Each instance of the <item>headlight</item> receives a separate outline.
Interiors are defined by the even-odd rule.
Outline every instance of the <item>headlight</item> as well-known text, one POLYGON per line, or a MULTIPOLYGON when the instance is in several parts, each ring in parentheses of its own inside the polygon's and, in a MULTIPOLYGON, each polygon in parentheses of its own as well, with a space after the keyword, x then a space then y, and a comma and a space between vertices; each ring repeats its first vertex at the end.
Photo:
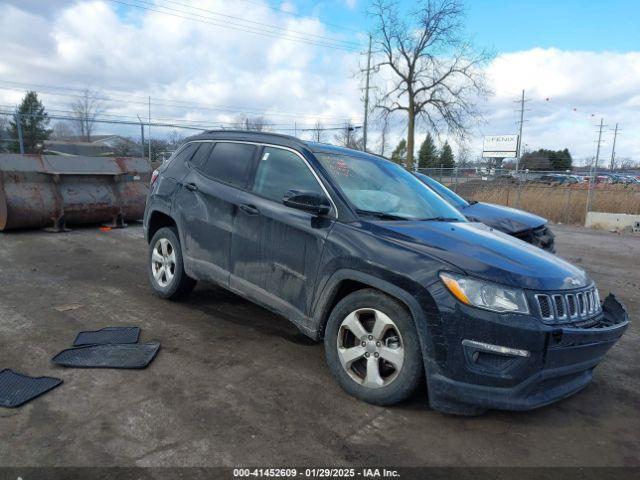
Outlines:
POLYGON ((459 275, 448 272, 441 272, 440 277, 443 282, 450 292, 461 302, 476 307, 498 312, 504 312, 528 314, 529 310, 525 295, 522 290, 459 275))

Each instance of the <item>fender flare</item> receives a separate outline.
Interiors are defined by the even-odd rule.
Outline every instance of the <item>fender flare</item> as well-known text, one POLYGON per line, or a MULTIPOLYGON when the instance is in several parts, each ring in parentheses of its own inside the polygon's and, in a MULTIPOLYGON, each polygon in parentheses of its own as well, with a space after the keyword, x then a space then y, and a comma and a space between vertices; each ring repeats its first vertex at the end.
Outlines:
POLYGON ((165 206, 157 205, 149 208, 143 223, 143 227, 145 239, 149 244, 150 240, 149 235, 149 224, 152 218, 155 213, 160 213, 172 219, 175 224, 180 236, 180 228, 177 221, 171 213, 170 209, 163 207, 165 206))
POLYGON ((315 306, 313 319, 317 341, 322 337, 326 321, 330 314, 329 309, 342 281, 348 280, 355 281, 368 285, 395 298, 407 307, 413 319, 421 349, 425 373, 428 382, 429 372, 437 372, 437 366, 434 356, 434 341, 438 341, 430 332, 429 325, 434 323, 428 321, 427 314, 436 316, 433 320, 439 324, 440 316, 435 302, 428 290, 409 279, 401 277, 407 286, 411 286, 416 290, 412 293, 395 283, 365 272, 349 269, 340 269, 332 274, 325 284, 315 306))

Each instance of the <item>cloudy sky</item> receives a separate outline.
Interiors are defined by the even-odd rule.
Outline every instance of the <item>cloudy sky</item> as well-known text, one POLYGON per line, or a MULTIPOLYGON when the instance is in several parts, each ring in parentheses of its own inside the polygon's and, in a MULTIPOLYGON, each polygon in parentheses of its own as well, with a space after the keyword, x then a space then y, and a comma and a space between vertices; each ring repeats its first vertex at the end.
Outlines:
MULTIPOLYGON (((153 121, 189 125, 230 126, 243 115, 264 115, 276 130, 306 136, 305 130, 319 121, 327 128, 338 127, 348 121, 362 123, 362 80, 357 73, 364 63, 366 32, 370 26, 365 0, 284 1, 241 0, 0 0, 0 112, 17 104, 27 88, 39 91, 50 114, 64 116, 75 96, 88 87, 99 94, 106 117, 125 121, 147 116, 149 95, 153 121)), ((478 48, 489 48, 496 54, 485 70, 493 96, 479 103, 484 119, 476 121, 468 142, 471 154, 480 154, 482 135, 516 133, 516 102, 523 88, 528 98, 524 138, 527 148, 569 148, 577 159, 587 159, 595 154, 596 125, 602 116, 607 126, 602 156, 610 155, 613 126, 619 122, 621 131, 617 144, 617 156, 640 160, 640 35, 637 29, 640 5, 636 0, 606 2, 477 0, 467 2, 466 30, 478 48)), ((138 127, 100 124, 99 133, 137 135, 138 127)), ((400 118, 394 125, 393 142, 403 134, 400 118)), ((369 144, 375 148, 378 140, 374 125, 369 144)), ((328 131, 324 139, 330 142, 335 132, 328 131)), ((155 134, 162 135, 167 131, 156 127, 155 134)), ((419 138, 424 137, 425 129, 419 128, 419 138)))

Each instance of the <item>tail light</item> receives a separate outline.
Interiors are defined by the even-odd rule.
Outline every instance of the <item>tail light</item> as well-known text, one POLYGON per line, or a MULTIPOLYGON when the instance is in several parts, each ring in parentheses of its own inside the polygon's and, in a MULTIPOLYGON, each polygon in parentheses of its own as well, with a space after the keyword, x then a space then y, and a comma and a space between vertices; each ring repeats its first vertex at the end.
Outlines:
POLYGON ((155 183, 158 177, 159 173, 159 172, 157 169, 152 172, 150 183, 151 186, 155 183))

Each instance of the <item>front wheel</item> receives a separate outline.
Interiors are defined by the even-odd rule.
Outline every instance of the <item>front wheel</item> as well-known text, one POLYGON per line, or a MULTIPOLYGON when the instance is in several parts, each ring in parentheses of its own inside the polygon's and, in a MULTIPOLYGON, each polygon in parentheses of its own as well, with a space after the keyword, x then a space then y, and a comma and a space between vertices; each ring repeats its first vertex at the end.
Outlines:
POLYGON ((377 290, 367 289, 354 292, 340 301, 333 310, 328 321, 324 338, 326 359, 331 372, 345 391, 366 402, 379 405, 391 405, 407 399, 415 390, 423 378, 422 358, 416 331, 411 315, 403 305, 393 298, 377 290))
POLYGON ((177 299, 185 296, 192 291, 196 284, 195 280, 185 274, 181 248, 177 232, 174 228, 165 227, 158 230, 154 235, 149 246, 148 261, 148 274, 151 285, 155 293, 162 298, 171 299, 177 299))

